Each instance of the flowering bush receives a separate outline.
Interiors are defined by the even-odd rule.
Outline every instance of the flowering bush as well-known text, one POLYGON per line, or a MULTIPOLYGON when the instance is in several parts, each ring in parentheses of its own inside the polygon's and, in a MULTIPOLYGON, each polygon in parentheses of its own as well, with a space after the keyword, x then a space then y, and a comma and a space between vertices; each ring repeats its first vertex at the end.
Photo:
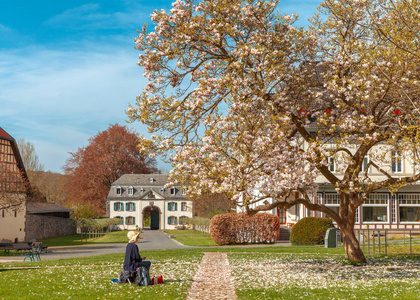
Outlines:
POLYGON ((314 217, 307 217, 298 221, 292 228, 290 236, 290 242, 295 245, 323 244, 326 232, 328 228, 334 227, 332 220, 328 218, 314 217))
POLYGON ((279 217, 275 215, 266 213, 259 213, 249 217, 246 213, 229 213, 227 214, 222 214, 216 215, 211 219, 210 226, 210 233, 212 238, 218 245, 233 244, 258 243, 275 243, 279 235, 279 217))

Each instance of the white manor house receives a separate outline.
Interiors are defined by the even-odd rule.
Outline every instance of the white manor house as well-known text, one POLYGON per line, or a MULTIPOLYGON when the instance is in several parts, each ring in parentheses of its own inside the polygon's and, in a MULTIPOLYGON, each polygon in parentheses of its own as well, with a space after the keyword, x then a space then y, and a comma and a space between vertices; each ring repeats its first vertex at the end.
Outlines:
MULTIPOLYGON (((366 201, 357 209, 355 221, 355 229, 391 229, 395 230, 414 229, 420 229, 420 183, 408 184, 392 194, 389 190, 378 190, 370 195, 366 201)), ((389 159, 389 164, 382 167, 394 177, 400 177, 411 176, 417 173, 418 169, 408 156, 401 155, 387 146, 378 146, 372 151, 385 151, 389 159)), ((270 211, 268 211, 280 217, 280 223, 289 227, 293 226, 296 222, 305 217, 309 216, 326 217, 324 213, 308 210, 301 204, 288 209, 282 209, 276 208, 270 211)), ((321 175, 317 179, 317 183, 319 187, 318 192, 312 196, 313 203, 321 203, 338 212, 339 208, 339 198, 333 186, 321 175)), ((365 156, 362 171, 368 170, 369 177, 373 180, 381 180, 386 179, 384 175, 372 167, 368 167, 369 156, 365 156)), ((331 159, 329 168, 336 176, 340 178, 340 167, 338 163, 331 159)), ((268 198, 252 206, 262 205, 265 200, 273 204, 273 199, 268 198)), ((236 211, 243 211, 243 208, 238 207, 236 211)))
POLYGON ((178 183, 168 188, 164 188, 167 183, 167 175, 159 174, 124 174, 112 184, 107 199, 107 208, 110 218, 121 218, 121 223, 117 226, 121 229, 135 230, 141 228, 160 229, 164 230, 169 229, 175 229, 177 226, 185 224, 185 218, 192 218, 192 201, 185 198, 186 189, 178 183))

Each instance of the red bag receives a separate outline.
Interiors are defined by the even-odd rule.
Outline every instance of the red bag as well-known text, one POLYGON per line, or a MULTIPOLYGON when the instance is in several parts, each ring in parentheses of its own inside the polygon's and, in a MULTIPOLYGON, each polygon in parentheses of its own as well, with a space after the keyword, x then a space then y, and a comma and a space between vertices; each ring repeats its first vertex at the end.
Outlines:
POLYGON ((162 276, 156 277, 158 276, 155 276, 151 279, 152 285, 157 284, 162 284, 163 282, 163 278, 162 276))

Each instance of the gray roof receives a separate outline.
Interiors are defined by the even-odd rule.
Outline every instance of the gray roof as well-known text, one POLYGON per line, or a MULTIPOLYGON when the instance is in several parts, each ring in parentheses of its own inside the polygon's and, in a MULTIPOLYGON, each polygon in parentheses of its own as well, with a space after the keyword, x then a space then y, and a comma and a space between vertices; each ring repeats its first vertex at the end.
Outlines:
POLYGON ((166 185, 168 175, 164 174, 124 174, 118 179, 114 182, 113 181, 112 186, 124 185, 149 186, 162 186, 166 185), (153 182, 150 181, 151 178, 154 178, 153 182))
POLYGON ((35 213, 43 213, 62 212, 72 212, 73 210, 63 206, 55 203, 45 202, 27 202, 27 212, 28 214, 35 213))
POLYGON ((175 188, 175 195, 171 195, 171 188, 163 188, 168 183, 167 179, 169 175, 163 174, 125 174, 118 179, 112 183, 109 193, 107 197, 108 200, 136 200, 140 199, 144 197, 152 191, 156 193, 158 197, 160 196, 166 199, 176 199, 180 200, 185 198, 182 194, 181 184, 175 184, 171 187, 175 188), (121 195, 116 194, 116 187, 121 187, 122 191, 121 195), (128 195, 128 188, 133 186, 133 195, 128 195))

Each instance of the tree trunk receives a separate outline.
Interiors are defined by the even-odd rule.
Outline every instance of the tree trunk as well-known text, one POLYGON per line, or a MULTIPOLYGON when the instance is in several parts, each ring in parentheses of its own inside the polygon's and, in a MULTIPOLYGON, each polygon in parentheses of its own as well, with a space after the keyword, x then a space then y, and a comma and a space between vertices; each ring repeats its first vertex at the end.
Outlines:
POLYGON ((344 246, 347 256, 350 260, 356 262, 365 263, 367 262, 364 254, 360 247, 359 241, 357 239, 354 233, 354 228, 350 228, 346 226, 341 228, 340 229, 342 234, 344 246))

